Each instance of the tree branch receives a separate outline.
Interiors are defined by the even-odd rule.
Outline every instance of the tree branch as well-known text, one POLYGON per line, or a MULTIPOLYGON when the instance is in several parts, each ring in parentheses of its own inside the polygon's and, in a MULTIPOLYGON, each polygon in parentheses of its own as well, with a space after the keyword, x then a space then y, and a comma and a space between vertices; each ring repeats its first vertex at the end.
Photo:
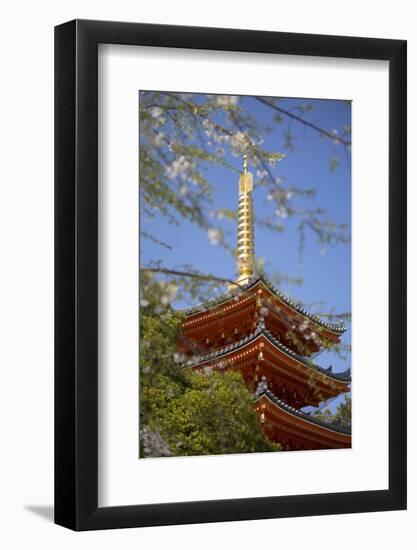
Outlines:
POLYGON ((333 140, 341 143, 346 146, 351 146, 351 141, 346 140, 328 131, 323 129, 316 125, 289 111, 278 106, 259 96, 255 96, 255 99, 259 102, 288 117, 295 120, 308 127, 333 140))
POLYGON ((224 283, 231 284, 239 288, 244 288, 242 285, 230 279, 215 276, 211 275, 206 275, 202 274, 176 270, 163 268, 142 268, 141 271, 145 272, 154 273, 158 273, 176 276, 196 278, 196 279, 210 281, 215 281, 224 283))

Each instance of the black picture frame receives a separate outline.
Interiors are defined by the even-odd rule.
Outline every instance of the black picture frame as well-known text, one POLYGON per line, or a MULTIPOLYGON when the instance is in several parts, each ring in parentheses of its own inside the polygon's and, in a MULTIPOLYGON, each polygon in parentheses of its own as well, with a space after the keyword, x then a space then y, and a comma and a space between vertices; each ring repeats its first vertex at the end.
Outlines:
POLYGON ((55 432, 55 523, 76 530, 85 530, 332 514, 406 509, 406 41, 382 39, 313 35, 229 29, 186 27, 97 21, 75 20, 55 27, 55 432), (264 53, 381 60, 389 61, 389 489, 327 494, 316 494, 110 507, 98 507, 98 313, 98 45, 105 43, 264 53))

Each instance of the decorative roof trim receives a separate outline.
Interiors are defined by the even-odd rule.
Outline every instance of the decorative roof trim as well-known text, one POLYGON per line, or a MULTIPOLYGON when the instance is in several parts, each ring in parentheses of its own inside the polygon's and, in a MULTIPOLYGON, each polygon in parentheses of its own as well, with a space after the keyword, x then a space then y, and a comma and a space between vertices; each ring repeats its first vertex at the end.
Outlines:
MULTIPOLYGON (((316 315, 310 313, 278 290, 268 279, 263 276, 258 276, 250 279, 247 284, 239 286, 239 290, 245 291, 249 290, 261 282, 270 290, 272 294, 276 296, 283 302, 297 313, 298 313, 309 319, 316 324, 331 332, 333 332, 339 335, 345 332, 346 328, 342 321, 338 324, 327 323, 316 315)), ((230 291, 213 299, 179 311, 190 317, 191 316, 202 312, 206 309, 218 306, 228 301, 238 295, 236 291, 230 291)))
POLYGON ((291 407, 283 401, 278 398, 271 390, 267 389, 263 389, 254 399, 255 403, 261 399, 264 396, 269 399, 272 403, 280 408, 286 412, 287 412, 306 421, 324 428, 334 432, 338 434, 347 435, 351 435, 351 429, 335 424, 327 423, 318 419, 315 419, 314 416, 306 414, 298 409, 291 407))
POLYGON ((326 369, 313 362, 307 360, 283 344, 277 339, 267 330, 263 318, 258 323, 256 330, 248 336, 236 342, 218 350, 198 356, 193 360, 191 359, 183 363, 183 368, 190 368, 228 354, 236 350, 245 345, 254 341, 263 335, 270 343, 288 356, 297 360, 302 364, 338 381, 349 383, 351 380, 349 369, 340 373, 333 373, 330 367, 326 369))

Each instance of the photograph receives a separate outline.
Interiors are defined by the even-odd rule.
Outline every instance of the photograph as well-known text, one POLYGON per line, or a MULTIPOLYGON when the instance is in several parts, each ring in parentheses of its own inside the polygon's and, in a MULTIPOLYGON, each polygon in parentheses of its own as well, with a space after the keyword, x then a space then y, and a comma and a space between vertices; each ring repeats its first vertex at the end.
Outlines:
POLYGON ((279 3, 213 0, 194 10, 189 2, 20 1, 3 4, 2 119, 4 138, 1 185, 2 261, 2 413, 1 548, 57 550, 115 549, 216 550, 220 546, 251 550, 263 544, 308 550, 325 540, 343 550, 361 548, 368 539, 380 550, 412 549, 417 523, 417 476, 411 464, 417 463, 417 419, 413 388, 417 387, 417 283, 417 184, 417 134, 416 113, 417 79, 417 36, 412 2, 379 5, 363 2, 340 7, 324 0, 279 3))
POLYGON ((138 225, 140 249, 139 300, 139 458, 347 449, 352 447, 351 280, 351 103, 350 99, 273 97, 168 91, 139 90, 139 216, 138 225))

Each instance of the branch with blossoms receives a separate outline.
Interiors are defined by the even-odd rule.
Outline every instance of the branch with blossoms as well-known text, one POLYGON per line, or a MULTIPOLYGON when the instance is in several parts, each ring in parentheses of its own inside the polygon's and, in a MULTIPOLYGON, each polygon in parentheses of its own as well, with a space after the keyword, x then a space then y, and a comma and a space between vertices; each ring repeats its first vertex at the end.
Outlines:
MULTIPOLYGON (((236 172, 240 171, 227 161, 227 151, 237 157, 248 153, 251 164, 256 168, 257 186, 268 188, 268 199, 275 203, 275 217, 269 220, 268 228, 283 228, 282 219, 300 215, 300 210, 294 205, 294 200, 314 197, 314 190, 285 186, 283 178, 274 174, 275 165, 285 157, 285 153, 263 149, 263 133, 269 130, 266 125, 259 122, 240 104, 238 96, 206 96, 165 92, 142 92, 140 104, 140 134, 141 138, 140 167, 141 200, 146 218, 150 219, 159 213, 165 216, 172 224, 179 224, 183 218, 206 230, 212 244, 223 246, 231 251, 224 228, 216 224, 220 217, 210 217, 207 212, 214 213, 209 207, 212 201, 212 186, 205 175, 205 168, 211 164, 226 166, 236 172)), ((325 213, 302 208, 302 215, 313 234, 331 233, 332 228, 325 218, 325 213)), ((301 117, 288 112, 288 116, 307 124, 301 117)), ((323 129, 322 135, 335 136, 323 129)), ((255 223, 263 224, 263 220, 255 219, 255 223)))
MULTIPOLYGON (((346 137, 350 132, 347 127, 344 130, 344 134, 341 136, 338 135, 338 131, 334 130, 332 132, 320 127, 316 124, 292 112, 277 105, 276 99, 266 98, 258 96, 254 98, 261 103, 280 113, 285 116, 298 122, 316 131, 322 136, 329 138, 334 142, 337 142, 348 147, 351 147, 351 141, 346 137)), ((305 112, 311 110, 304 103, 304 107, 300 106, 298 108, 300 111, 305 112)))
MULTIPOLYGON (((316 238, 323 252, 327 247, 350 242, 346 225, 333 222, 325 210, 308 206, 309 200, 316 197, 316 189, 286 184, 282 173, 277 174, 278 165, 285 157, 284 152, 267 150, 263 143, 263 136, 270 131, 270 124, 256 120, 238 96, 209 95, 146 91, 140 93, 140 154, 139 158, 140 182, 141 236, 164 248, 173 247, 149 230, 148 222, 162 215, 173 226, 188 221, 204 231, 211 245, 222 247, 230 256, 235 254, 235 231, 236 211, 223 208, 213 208, 213 186, 207 175, 208 166, 223 166, 237 174, 241 171, 229 161, 230 156, 239 157, 246 153, 255 172, 257 187, 264 188, 266 199, 274 207, 254 220, 258 227, 278 233, 283 232, 289 219, 298 219, 300 254, 301 258, 307 231, 316 238)), ((315 132, 323 139, 331 139, 332 143, 347 146, 348 138, 346 133, 323 129, 306 118, 310 111, 309 107, 301 103, 295 112, 282 109, 277 99, 258 97, 254 98, 280 117, 285 117, 294 124, 301 124, 315 132)), ((189 276, 196 272, 193 266, 189 266, 181 280, 183 298, 201 296, 221 285, 219 280, 189 276)), ((179 276, 165 273, 166 277, 175 277, 179 282, 179 276)), ((149 265, 141 267, 159 269, 162 267, 149 265)), ((279 122, 275 116, 271 122, 275 125, 279 122)), ((287 283, 296 280, 286 276, 287 283)))
POLYGON ((285 143, 285 148, 289 150, 294 150, 295 146, 295 135, 292 130, 292 126, 294 121, 317 133, 321 139, 329 139, 333 144, 333 154, 330 160, 330 170, 335 171, 339 166, 341 160, 338 146, 343 146, 344 155, 350 167, 351 133, 351 129, 350 125, 345 125, 340 129, 336 129, 328 130, 321 127, 315 122, 307 119, 305 115, 313 110, 311 105, 303 103, 296 106, 291 110, 286 109, 279 105, 279 98, 261 97, 257 95, 256 100, 271 109, 276 113, 274 119, 275 123, 281 123, 285 117, 287 120, 287 126, 284 131, 285 143))
MULTIPOLYGON (((302 304, 303 307, 321 318, 326 320, 330 323, 336 324, 342 322, 346 325, 351 323, 352 317, 351 312, 347 311, 337 312, 333 309, 326 308, 326 301, 306 304, 302 304)), ((331 348, 339 357, 345 361, 350 360, 351 349, 351 345, 344 342, 339 343, 331 348)))

